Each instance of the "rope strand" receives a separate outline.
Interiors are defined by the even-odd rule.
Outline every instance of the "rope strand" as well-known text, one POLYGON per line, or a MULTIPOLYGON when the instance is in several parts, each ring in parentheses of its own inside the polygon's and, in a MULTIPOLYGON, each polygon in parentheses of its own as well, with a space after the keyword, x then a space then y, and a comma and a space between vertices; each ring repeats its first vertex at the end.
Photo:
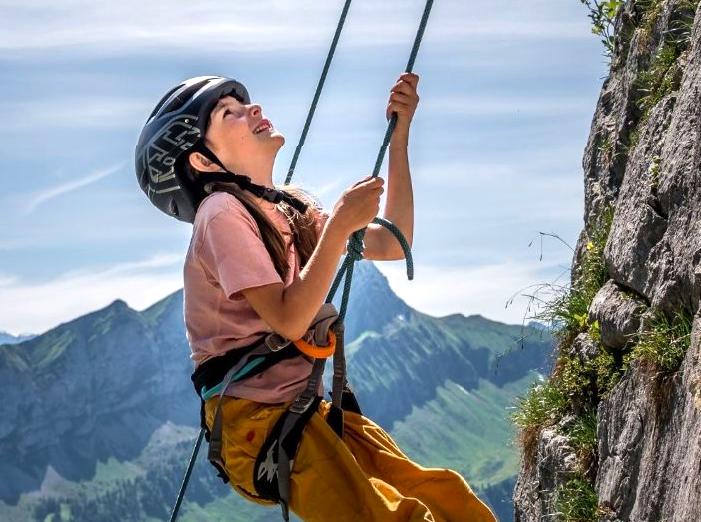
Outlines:
POLYGON ((192 452, 191 457, 188 463, 188 466, 181 485, 176 502, 171 513, 170 522, 174 522, 176 520, 178 512, 184 496, 185 490, 189 481, 192 470, 203 438, 205 433, 204 429, 201 429, 192 452))
MULTIPOLYGON (((341 278, 346 274, 339 315, 342 321, 345 315, 351 288, 354 262, 362 259, 364 247, 363 241, 367 227, 353 233, 350 238, 347 250, 347 254, 325 302, 331 302, 340 283, 341 278)), ((372 222, 382 225, 390 231, 400 243, 405 254, 408 280, 413 280, 413 260, 408 243, 399 229, 390 222, 384 219, 375 217, 372 222)), ((406 68, 406 72, 412 72, 414 64, 425 30, 434 0, 427 0, 406 68)), ((395 111, 391 117, 373 169, 372 177, 377 177, 381 168, 387 148, 396 125, 397 115, 395 111)))
POLYGON ((312 103, 310 107, 304 127, 292 159, 284 185, 289 185, 299 156, 315 112, 318 101, 333 57, 335 53, 336 46, 342 29, 352 0, 346 0, 333 38, 332 43, 327 55, 321 76, 318 83, 312 103))
MULTIPOLYGON (((297 146, 285 181, 285 185, 289 184, 293 174, 295 166, 308 132, 323 86, 325 82, 336 47, 352 0, 346 0, 339 19, 334 35, 314 97, 299 142, 297 146)), ((205 430, 201 429, 192 452, 185 475, 178 493, 178 497, 171 513, 170 522, 175 522, 180 508, 201 443, 205 430)))
MULTIPOLYGON (((365 228, 352 233, 348 241, 347 254, 329 292, 326 302, 331 302, 340 284, 341 280, 345 274, 341 306, 339 312, 339 320, 343 321, 346 311, 351 288, 354 263, 363 258, 365 228)), ((285 181, 285 185, 290 183, 299 156, 311 123, 336 47, 351 1, 346 0, 334 36, 305 124, 300 140, 297 146, 285 181)), ((413 261, 411 250, 405 237, 397 227, 386 219, 375 217, 372 222, 385 227, 397 238, 405 254, 408 280, 413 280, 413 261)), ((170 522, 175 522, 205 431, 201 429, 197 439, 170 518, 170 522)), ((425 29, 432 6, 434 0, 427 0, 407 66, 406 72, 412 72, 414 63, 425 29)), ((388 146, 397 121, 397 115, 395 111, 390 119, 382 144, 376 160, 372 176, 376 177, 379 173, 388 146)))

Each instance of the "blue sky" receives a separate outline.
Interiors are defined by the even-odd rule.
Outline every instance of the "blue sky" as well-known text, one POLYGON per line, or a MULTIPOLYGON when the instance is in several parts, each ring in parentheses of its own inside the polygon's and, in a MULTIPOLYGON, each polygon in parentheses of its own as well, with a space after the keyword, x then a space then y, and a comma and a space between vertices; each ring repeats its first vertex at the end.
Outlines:
MULTIPOLYGON (((344 1, 180 1, 2 1, 0 7, 3 30, 0 34, 0 110, 6 119, 0 130, 0 172, 4 183, 0 201, 0 330, 38 333, 121 298, 139 311, 182 286, 182 264, 192 229, 153 208, 138 187, 133 169, 133 147, 147 115, 164 92, 184 78, 211 73, 240 79, 287 140, 276 161, 275 183, 283 183, 344 1)), ((573 251, 556 239, 545 237, 541 256, 539 232, 558 234, 572 247, 583 224, 583 183, 581 160, 595 104, 606 68, 601 45, 591 33, 585 10, 577 0, 491 0, 487 2, 436 0, 414 70, 421 77, 418 90, 421 99, 412 125, 409 153, 415 200, 414 281, 406 280, 403 261, 376 263, 395 291, 413 307, 434 315, 477 313, 507 323, 522 323, 533 284, 566 281, 573 251)), ((371 172, 386 127, 385 108, 390 89, 405 66, 424 4, 423 0, 354 1, 293 180, 315 193, 330 210, 343 190, 371 172)), ((386 179, 386 160, 380 175, 386 179)))

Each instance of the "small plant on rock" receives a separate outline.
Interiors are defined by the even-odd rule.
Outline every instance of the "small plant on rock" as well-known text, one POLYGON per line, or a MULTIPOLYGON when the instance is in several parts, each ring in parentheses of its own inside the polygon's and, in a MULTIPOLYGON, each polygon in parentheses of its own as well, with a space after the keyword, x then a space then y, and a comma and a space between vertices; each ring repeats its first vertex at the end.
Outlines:
POLYGON ((624 3, 623 0, 580 0, 582 4, 586 6, 589 12, 588 15, 592 23, 592 33, 600 37, 605 49, 605 55, 610 58, 613 53, 615 42, 613 30, 613 26, 615 18, 624 3))
POLYGON ((586 477, 579 475, 575 475, 566 482, 556 491, 555 502, 557 511, 560 516, 558 519, 564 522, 594 522, 597 520, 598 504, 598 497, 591 483, 586 477))
POLYGON ((647 366, 651 366, 668 375, 678 370, 689 347, 692 322, 692 316, 683 309, 676 310, 670 320, 663 311, 655 308, 652 313, 652 317, 644 327, 640 334, 638 341, 631 352, 624 357, 624 362, 627 366, 633 359, 641 359, 647 366))
POLYGON ((558 387, 554 386, 552 382, 546 381, 534 384, 524 397, 520 397, 518 405, 511 417, 515 425, 519 427, 520 444, 526 457, 526 462, 531 462, 535 453, 538 434, 544 426, 555 424, 561 418, 568 406, 567 398, 558 387))

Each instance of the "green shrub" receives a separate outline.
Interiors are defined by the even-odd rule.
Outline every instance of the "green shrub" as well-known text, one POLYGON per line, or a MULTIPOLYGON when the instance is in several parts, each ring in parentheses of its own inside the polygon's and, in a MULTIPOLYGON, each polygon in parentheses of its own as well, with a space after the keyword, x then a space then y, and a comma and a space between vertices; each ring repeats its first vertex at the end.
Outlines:
POLYGON ((653 366, 665 374, 669 374, 678 370, 689 347, 692 322, 691 314, 682 309, 675 311, 671 320, 660 309, 653 309, 652 317, 640 333, 637 343, 629 354, 624 359, 626 366, 634 359, 639 359, 653 366))
POLYGON ((598 497, 594 488, 590 481, 582 475, 575 475, 557 489, 555 503, 558 513, 562 516, 557 519, 566 522, 595 522, 597 518, 598 497))
POLYGON ((609 349, 602 345, 599 345, 599 351, 593 362, 597 391, 596 389, 597 400, 599 400, 609 392, 619 381, 623 373, 623 369, 619 367, 619 363, 609 349))
POLYGON ((549 322, 555 326, 553 333, 561 347, 567 347, 571 345, 576 335, 588 329, 588 309, 595 295, 608 279, 608 274, 605 264, 603 253, 611 226, 614 210, 613 205, 609 204, 601 213, 590 235, 590 239, 581 260, 579 273, 570 287, 560 290, 551 301, 544 303, 542 312, 537 314, 536 318, 549 322))
MULTIPOLYGON (((663 32, 662 39, 650 61, 649 65, 641 72, 635 82, 635 86, 639 93, 638 105, 642 113, 638 125, 646 120, 652 108, 667 95, 679 89, 683 71, 679 58, 689 47, 693 22, 698 3, 693 0, 682 0, 674 3, 667 30, 663 32)), ((651 37, 664 4, 663 0, 638 0, 636 5, 642 9, 643 17, 640 28, 641 33, 639 41, 643 49, 649 46, 651 37)))
POLYGON ((680 52, 678 46, 671 42, 665 42, 655 54, 648 68, 640 73, 637 79, 636 86, 639 95, 638 106, 642 112, 641 121, 646 121, 650 111, 664 97, 672 92, 678 90, 683 72, 678 63, 680 52))
POLYGON ((535 457, 538 435, 543 427, 554 424, 562 417, 568 406, 567 398, 550 380, 540 383, 536 383, 531 387, 524 397, 519 397, 515 410, 511 415, 512 422, 519 428, 519 436, 525 462, 532 463, 535 457))
POLYGON ((589 330, 597 340, 598 322, 590 325, 588 321, 588 309, 593 298, 609 277, 602 256, 611 226, 614 208, 611 204, 604 208, 590 234, 590 239, 582 256, 579 273, 571 287, 559 290, 555 298, 544 304, 544 309, 533 317, 554 324, 553 333, 558 341, 558 356, 550 380, 534 385, 516 407, 512 420, 520 429, 521 444, 526 455, 533 455, 538 434, 543 426, 556 424, 574 403, 585 407, 594 398, 591 382, 596 380, 597 372, 593 363, 584 364, 577 355, 572 355, 568 352, 577 334, 589 330))
POLYGON ((616 16, 624 3, 623 0, 579 0, 589 11, 588 16, 592 23, 592 33, 600 37, 605 49, 605 55, 610 58, 613 53, 615 42, 613 30, 613 24, 616 16))

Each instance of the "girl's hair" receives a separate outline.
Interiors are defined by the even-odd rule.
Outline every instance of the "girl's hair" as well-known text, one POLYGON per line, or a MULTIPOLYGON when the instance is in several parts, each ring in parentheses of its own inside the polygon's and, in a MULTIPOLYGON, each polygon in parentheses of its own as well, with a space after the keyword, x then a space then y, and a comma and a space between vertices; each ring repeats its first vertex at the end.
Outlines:
MULTIPOLYGON (((323 207, 314 195, 293 184, 279 186, 274 184, 275 189, 282 190, 308 204, 306 212, 302 213, 284 201, 277 204, 277 208, 281 210, 286 217, 292 231, 295 248, 300 257, 300 268, 306 265, 317 244, 319 237, 316 225, 316 213, 323 207)), ((256 203, 248 192, 241 189, 236 183, 213 182, 207 184, 205 188, 206 193, 221 191, 227 192, 233 195, 244 205, 255 221, 261 233, 262 240, 272 260, 278 274, 285 281, 290 268, 285 247, 285 242, 279 230, 256 203)), ((183 166, 196 180, 199 172, 190 165, 188 161, 184 161, 183 166)))

